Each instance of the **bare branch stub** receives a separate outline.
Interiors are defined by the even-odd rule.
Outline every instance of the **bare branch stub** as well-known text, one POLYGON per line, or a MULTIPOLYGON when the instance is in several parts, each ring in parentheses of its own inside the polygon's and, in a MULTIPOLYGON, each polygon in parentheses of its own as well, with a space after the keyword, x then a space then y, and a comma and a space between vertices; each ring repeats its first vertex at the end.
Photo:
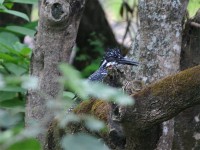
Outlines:
POLYGON ((191 22, 190 25, 197 28, 200 28, 200 24, 195 22, 191 22))

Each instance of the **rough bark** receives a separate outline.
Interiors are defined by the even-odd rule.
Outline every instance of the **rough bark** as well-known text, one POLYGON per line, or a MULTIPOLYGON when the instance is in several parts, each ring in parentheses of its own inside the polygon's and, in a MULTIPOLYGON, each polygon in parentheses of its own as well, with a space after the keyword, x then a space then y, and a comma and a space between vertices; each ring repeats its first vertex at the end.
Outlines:
MULTIPOLYGON (((178 115, 175 119, 175 128, 174 130, 175 132, 173 144, 173 149, 176 150, 185 150, 196 149, 200 149, 200 143, 199 139, 200 139, 199 135, 200 131, 200 115, 200 105, 197 105, 184 111, 178 115)), ((182 48, 181 63, 181 70, 183 70, 196 65, 200 64, 200 53, 199 49, 200 45, 200 27, 196 26, 196 24, 200 24, 200 10, 199 10, 193 19, 189 19, 186 23, 185 28, 183 32, 182 48)))
POLYGON ((122 122, 135 122, 132 125, 133 128, 142 129, 144 130, 150 128, 156 124, 160 123, 171 118, 179 113, 183 110, 187 108, 200 103, 200 91, 199 93, 200 85, 200 78, 196 77, 200 75, 200 66, 197 66, 183 71, 174 75, 169 76, 153 84, 149 85, 140 91, 133 95, 133 97, 135 100, 135 105, 131 107, 127 107, 125 110, 124 107, 120 106, 122 109, 122 112, 119 117, 122 122))
MULTIPOLYGON (((152 83, 161 78, 179 71, 180 63, 181 42, 182 38, 182 21, 184 17, 188 1, 189 0, 185 0, 177 1, 175 0, 171 1, 166 1, 141 0, 139 3, 139 10, 140 27, 138 35, 138 39, 134 45, 134 48, 139 49, 139 53, 137 56, 139 60, 140 64, 140 68, 136 70, 126 71, 137 77, 137 79, 142 80, 146 84, 152 83)), ((171 149, 172 144, 171 139, 173 136, 173 120, 170 122, 166 122, 163 128, 163 136, 159 139, 158 149, 171 149)), ((154 127, 158 130, 152 129, 154 132, 148 131, 153 134, 151 135, 156 137, 160 136, 160 130, 158 127, 154 127)), ((155 148, 157 142, 155 140, 154 147, 148 149, 155 148)), ((146 142, 146 145, 150 145, 150 142, 146 142)), ((135 55, 131 56, 135 57, 135 55)), ((134 50, 133 49, 132 54, 134 50)))
POLYGON ((187 0, 177 1, 176 0, 170 1, 158 1, 156 2, 152 0, 148 1, 147 0, 143 0, 139 2, 140 29, 140 43, 139 41, 140 49, 140 67, 138 76, 143 79, 146 83, 151 83, 167 75, 169 75, 179 71, 180 57, 181 48, 182 32, 182 21, 184 17, 187 5, 187 0))
MULTIPOLYGON (((60 75, 58 68, 58 64, 61 62, 68 62, 71 51, 74 45, 80 20, 83 11, 85 0, 53 0, 43 0, 40 4, 40 8, 39 15, 40 18, 38 26, 38 31, 36 36, 35 47, 32 54, 31 59, 30 74, 39 78, 39 86, 37 90, 29 90, 27 95, 26 112, 25 122, 27 127, 30 126, 30 121, 33 120, 40 122, 45 121, 47 127, 49 122, 52 118, 51 112, 47 109, 46 105, 48 100, 56 98, 62 88, 59 84, 57 80, 60 75)), ((38 138, 44 145, 45 137, 44 132, 40 134, 38 138)))
MULTIPOLYGON (((127 150, 140 149, 145 149, 148 145, 145 144, 148 143, 147 138, 143 139, 145 135, 148 136, 148 132, 153 130, 148 130, 162 122, 170 119, 175 116, 182 111, 187 108, 195 105, 200 104, 200 97, 199 93, 200 87, 200 78, 196 77, 200 75, 200 66, 199 66, 186 70, 175 75, 170 76, 152 85, 148 86, 133 96, 135 100, 135 106, 128 108, 119 107, 120 113, 114 118, 118 118, 118 120, 123 126, 126 134, 127 140, 127 150), (142 137, 142 139, 139 139, 138 135, 142 137), (134 142, 130 141, 134 140, 134 142)), ((155 148, 155 145, 150 148, 151 143, 148 148, 149 150, 155 148)))

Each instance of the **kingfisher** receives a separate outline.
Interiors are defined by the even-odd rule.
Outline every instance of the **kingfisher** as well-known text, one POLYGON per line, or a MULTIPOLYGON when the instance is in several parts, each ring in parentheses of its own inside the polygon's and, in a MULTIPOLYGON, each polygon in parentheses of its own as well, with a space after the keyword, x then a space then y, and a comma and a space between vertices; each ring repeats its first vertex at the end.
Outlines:
POLYGON ((122 54, 120 50, 121 49, 116 48, 114 49, 108 49, 105 53, 101 62, 101 64, 98 70, 96 71, 88 77, 89 82, 90 81, 94 81, 103 82, 103 80, 108 74, 108 70, 114 68, 112 67, 116 67, 121 64, 123 65, 127 65, 138 66, 138 62, 137 62, 130 60, 126 59, 122 54))
MULTIPOLYGON (((97 70, 92 74, 88 77, 88 80, 94 82, 103 82, 105 78, 105 77, 109 75, 109 70, 113 68, 113 67, 117 67, 119 65, 127 65, 138 66, 139 63, 135 61, 130 60, 124 57, 121 52, 120 49, 116 48, 112 49, 108 49, 105 53, 101 62, 99 69, 97 70)), ((75 103, 68 109, 68 112, 71 112, 82 100, 76 96, 72 99, 75 99, 75 103)))

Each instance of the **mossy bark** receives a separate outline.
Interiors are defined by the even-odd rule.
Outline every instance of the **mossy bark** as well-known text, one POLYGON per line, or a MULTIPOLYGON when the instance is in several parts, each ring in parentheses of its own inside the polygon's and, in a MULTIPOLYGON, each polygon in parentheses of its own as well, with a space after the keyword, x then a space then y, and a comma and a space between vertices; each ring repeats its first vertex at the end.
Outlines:
POLYGON ((183 71, 174 75, 169 76, 159 81, 144 88, 144 89, 133 95, 133 97, 135 100, 135 105, 132 107, 128 107, 125 109, 121 109, 123 110, 120 117, 122 122, 126 123, 127 122, 134 122, 133 126, 136 128, 142 129, 144 130, 173 117, 185 109, 192 106, 200 103, 200 78, 196 77, 200 75, 200 66, 197 66, 183 71), (137 110, 134 109, 137 108, 137 110))

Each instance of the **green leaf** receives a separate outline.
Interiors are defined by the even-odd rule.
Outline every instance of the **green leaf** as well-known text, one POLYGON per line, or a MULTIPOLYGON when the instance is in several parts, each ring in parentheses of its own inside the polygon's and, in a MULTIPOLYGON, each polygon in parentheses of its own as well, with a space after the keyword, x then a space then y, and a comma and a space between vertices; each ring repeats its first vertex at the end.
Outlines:
POLYGON ((84 85, 87 85, 87 87, 83 88, 87 90, 86 92, 90 95, 94 97, 98 97, 97 98, 109 101, 113 101, 121 105, 133 105, 134 103, 134 99, 129 96, 125 94, 120 90, 122 89, 118 89, 111 87, 110 87, 101 83, 88 82, 88 83, 84 85))
POLYGON ((38 21, 32 21, 30 22, 26 23, 28 24, 22 25, 25 27, 30 29, 35 30, 38 24, 38 21))
POLYGON ((37 4, 38 2, 38 0, 10 0, 8 1, 18 3, 29 4, 37 4))
POLYGON ((70 89, 70 90, 74 92, 79 96, 84 99, 88 98, 88 96, 83 89, 84 89, 84 85, 79 83, 81 83, 80 74, 80 72, 79 72, 73 68, 73 67, 68 64, 61 64, 59 67, 63 75, 63 77, 60 81, 60 83, 64 83, 66 87, 70 89))
POLYGON ((5 82, 3 77, 0 73, 0 89, 5 87, 5 82))
POLYGON ((18 26, 7 26, 4 28, 10 31, 24 35, 28 35, 32 37, 34 37, 34 35, 36 31, 34 30, 29 29, 29 28, 18 26))
POLYGON ((64 149, 65 150, 109 150, 109 148, 101 141, 89 135, 82 133, 81 133, 74 135, 70 135, 64 136, 64 137, 61 142, 61 144, 64 149))
POLYGON ((14 3, 10 2, 4 2, 3 6, 4 5, 7 9, 12 9, 12 8, 14 5, 14 3))
POLYGON ((67 64, 63 64, 59 67, 62 72, 64 76, 64 78, 62 78, 61 83, 65 83, 69 89, 77 94, 80 98, 85 99, 89 98, 89 95, 96 98, 104 100, 117 102, 118 104, 123 105, 132 105, 134 102, 134 100, 130 97, 122 92, 121 90, 111 87, 108 86, 101 83, 93 82, 87 81, 89 80, 84 80, 80 79, 80 75, 79 72, 78 72, 69 65, 67 64))
POLYGON ((65 128, 68 123, 75 122, 73 123, 78 122, 80 121, 80 117, 79 116, 72 113, 70 113, 66 115, 65 113, 65 117, 60 118, 59 123, 61 124, 59 124, 61 128, 65 128))
POLYGON ((24 58, 24 56, 29 56, 31 51, 32 50, 28 47, 26 47, 28 46, 19 42, 17 42, 11 46, 13 46, 13 49, 9 49, 10 52, 17 55, 22 58, 24 58))
POLYGON ((3 5, 0 5, 0 9, 5 9, 7 8, 3 5))
POLYGON ((63 93, 63 99, 68 99, 72 100, 75 96, 75 94, 71 92, 65 91, 63 93))
POLYGON ((5 9, 1 10, 0 11, 0 12, 5 13, 11 14, 22 18, 28 21, 29 21, 29 17, 24 13, 17 11, 5 9))
POLYGON ((12 63, 6 63, 4 64, 8 70, 12 73, 17 76, 19 76, 27 72, 27 69, 12 63))
POLYGON ((38 85, 38 81, 39 82, 37 77, 31 76, 25 76, 22 78, 22 82, 21 86, 25 89, 37 89, 38 85))
POLYGON ((200 7, 200 1, 198 0, 189 0, 189 2, 187 6, 187 7, 189 14, 190 19, 191 18, 196 14, 200 7))
POLYGON ((31 51, 31 49, 27 47, 26 47, 22 49, 21 49, 20 53, 25 56, 30 55, 31 51))
POLYGON ((7 87, 0 88, 0 91, 13 92, 22 92, 22 93, 26 92, 26 90, 20 87, 16 86, 5 86, 7 87))
POLYGON ((15 50, 16 52, 17 50, 17 53, 22 49, 26 46, 25 45, 19 42, 16 42, 13 46, 13 47, 15 50))
POLYGON ((85 77, 91 74, 96 71, 99 67, 100 61, 98 60, 99 61, 95 61, 91 64, 84 68, 85 69, 81 72, 84 77, 85 77))
POLYGON ((30 139, 25 139, 15 143, 10 146, 7 150, 42 150, 41 146, 39 142, 39 141, 34 138, 28 138, 30 139))
POLYGON ((105 126, 103 122, 92 117, 86 117, 85 119, 85 123, 86 127, 92 131, 98 131, 104 128, 105 126))
POLYGON ((20 54, 14 50, 12 46, 14 45, 6 45, 0 42, 0 48, 1 46, 0 52, 4 53, 5 54, 9 54, 10 56, 9 52, 10 53, 18 55, 20 54))
POLYGON ((0 144, 4 143, 11 139, 14 135, 15 134, 13 130, 11 129, 12 130, 7 130, 3 132, 1 132, 0 137, 0 144))
POLYGON ((1 109, 0 112, 0 126, 3 127, 9 128, 14 125, 18 123, 21 119, 22 117, 18 114, 13 114, 7 111, 1 109))
POLYGON ((16 95, 16 93, 14 92, 10 92, 0 91, 0 101, 11 99, 15 97, 16 95))
POLYGON ((20 42, 19 38, 15 35, 11 33, 7 32, 0 32, 0 43, 4 44, 5 45, 12 45, 17 42, 20 42))
POLYGON ((12 62, 16 62, 16 59, 11 56, 7 54, 1 53, 0 58, 1 59, 5 60, 3 61, 12 62))
POLYGON ((6 107, 7 108, 11 108, 20 107, 24 108, 25 104, 25 102, 16 98, 17 99, 7 100, 0 102, 0 107, 5 108, 6 107))

